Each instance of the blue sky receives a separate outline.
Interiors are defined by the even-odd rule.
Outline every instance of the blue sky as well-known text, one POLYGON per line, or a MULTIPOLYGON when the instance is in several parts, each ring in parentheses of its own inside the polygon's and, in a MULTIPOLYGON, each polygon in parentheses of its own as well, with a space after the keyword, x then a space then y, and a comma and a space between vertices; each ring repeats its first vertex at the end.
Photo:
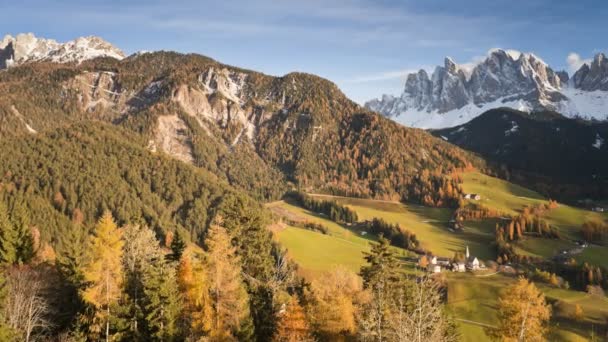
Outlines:
POLYGON ((277 75, 295 71, 314 73, 334 81, 352 99, 361 102, 385 93, 400 94, 405 74, 422 67, 429 69, 442 62, 445 56, 451 56, 460 64, 484 57, 489 49, 498 47, 533 52, 557 69, 567 69, 581 61, 570 53, 575 53, 585 60, 600 51, 608 51, 608 24, 608 3, 604 0, 418 0, 414 1, 354 0, 309 0, 303 1, 281 0, 242 1, 232 0, 199 1, 115 0, 98 1, 86 0, 20 0, 0 3, 0 35, 32 32, 39 36, 65 41, 84 35, 99 35, 128 53, 140 50, 170 50, 201 53, 225 63, 277 75))

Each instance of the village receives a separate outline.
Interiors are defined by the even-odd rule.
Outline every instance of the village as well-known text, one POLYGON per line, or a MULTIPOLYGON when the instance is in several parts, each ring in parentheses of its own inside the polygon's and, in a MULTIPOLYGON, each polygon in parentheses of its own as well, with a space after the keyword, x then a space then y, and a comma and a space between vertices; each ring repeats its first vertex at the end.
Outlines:
POLYGON ((457 252, 453 258, 441 257, 430 255, 422 255, 418 260, 418 266, 430 273, 440 273, 445 271, 458 272, 464 272, 469 271, 473 272, 486 269, 485 263, 480 262, 478 258, 470 255, 468 245, 464 254, 457 252))

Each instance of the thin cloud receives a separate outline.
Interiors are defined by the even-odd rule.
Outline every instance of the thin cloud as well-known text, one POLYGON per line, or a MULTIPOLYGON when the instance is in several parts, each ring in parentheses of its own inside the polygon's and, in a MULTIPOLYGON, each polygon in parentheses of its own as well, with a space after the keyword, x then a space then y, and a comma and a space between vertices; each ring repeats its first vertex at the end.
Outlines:
MULTIPOLYGON (((372 74, 364 75, 355 77, 349 80, 346 80, 345 83, 350 83, 354 84, 361 83, 377 82, 382 81, 398 79, 405 79, 409 74, 418 72, 420 69, 404 69, 402 70, 398 70, 381 72, 372 74)), ((421 68, 422 69, 426 68, 421 68)))
POLYGON ((572 52, 567 57, 566 61, 570 72, 573 73, 579 70, 583 65, 584 64, 589 64, 591 61, 591 59, 583 59, 579 54, 572 52))

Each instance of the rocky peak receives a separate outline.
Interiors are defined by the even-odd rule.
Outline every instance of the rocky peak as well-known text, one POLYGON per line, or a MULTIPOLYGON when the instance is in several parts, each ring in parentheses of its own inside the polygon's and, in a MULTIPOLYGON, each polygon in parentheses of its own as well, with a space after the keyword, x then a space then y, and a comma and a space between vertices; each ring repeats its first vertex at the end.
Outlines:
POLYGON ((494 49, 489 51, 485 59, 473 66, 456 64, 450 57, 445 58, 443 66, 437 66, 429 79, 424 70, 408 75, 402 95, 398 98, 390 98, 386 104, 381 100, 370 101, 365 105, 370 109, 378 111, 390 117, 404 116, 403 120, 397 120, 409 125, 426 128, 448 127, 454 123, 459 124, 479 114, 487 107, 511 106, 520 110, 548 109, 557 110, 560 102, 567 98, 561 93, 562 87, 568 83, 568 76, 565 72, 557 73, 540 58, 532 53, 524 53, 513 50, 494 49), (446 120, 444 113, 453 113, 454 118, 446 120))
POLYGON ((595 91, 597 90, 608 91, 608 61, 603 53, 598 53, 594 58, 593 62, 589 65, 586 63, 573 75, 573 84, 576 89, 587 91, 595 91))
POLYGON ((81 37, 65 43, 60 43, 51 39, 39 38, 31 33, 23 33, 15 36, 7 35, 0 41, 0 70, 11 66, 33 61, 49 61, 62 63, 67 62, 81 62, 88 59, 105 56, 120 59, 125 57, 123 52, 101 38, 92 36, 86 37, 81 37))

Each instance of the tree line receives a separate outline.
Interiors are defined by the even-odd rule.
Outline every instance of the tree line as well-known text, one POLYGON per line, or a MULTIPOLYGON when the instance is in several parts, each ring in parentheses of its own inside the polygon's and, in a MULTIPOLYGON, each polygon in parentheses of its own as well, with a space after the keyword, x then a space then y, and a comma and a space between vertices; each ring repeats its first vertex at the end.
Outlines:
POLYGON ((320 200, 301 192, 291 192, 286 195, 287 198, 291 198, 304 208, 316 213, 320 213, 326 215, 331 220, 338 223, 346 223, 351 224, 358 221, 358 217, 357 212, 345 206, 341 205, 334 201, 320 200))
POLYGON ((366 222, 365 229, 370 232, 378 236, 382 236, 390 241, 393 246, 415 251, 420 251, 420 243, 415 234, 406 229, 402 228, 399 224, 392 224, 381 218, 374 218, 370 221, 366 222))

